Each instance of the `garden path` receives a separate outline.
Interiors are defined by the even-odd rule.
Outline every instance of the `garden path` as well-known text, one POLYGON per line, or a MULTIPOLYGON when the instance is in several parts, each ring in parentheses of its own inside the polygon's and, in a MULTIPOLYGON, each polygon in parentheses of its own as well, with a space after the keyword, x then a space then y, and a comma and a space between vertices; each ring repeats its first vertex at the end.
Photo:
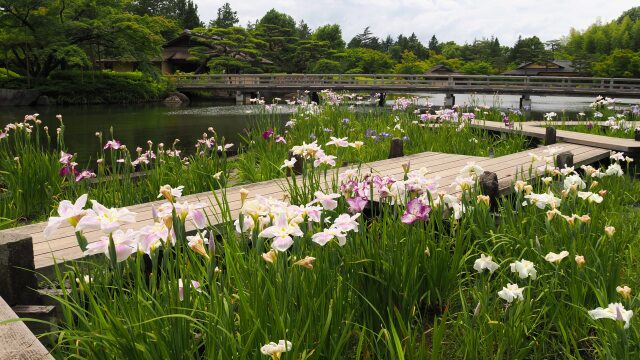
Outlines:
MULTIPOLYGON (((459 174, 459 170, 469 162, 474 162, 486 170, 497 173, 499 181, 499 187, 502 194, 508 193, 517 176, 522 176, 526 181, 529 177, 528 172, 531 166, 543 166, 544 162, 532 163, 530 153, 543 155, 544 147, 495 158, 487 158, 431 152, 426 152, 398 158, 373 162, 361 165, 363 171, 369 169, 374 173, 402 178, 404 173, 401 164, 410 162, 411 168, 416 169, 423 167, 429 169, 430 176, 440 177, 439 187, 455 194, 455 190, 449 186, 459 174)), ((39 223, 1 231, 30 235, 33 240, 35 266, 37 270, 54 265, 54 257, 57 262, 82 258, 82 253, 78 246, 72 227, 68 224, 62 225, 51 240, 45 240, 42 233, 47 223, 39 223)), ((249 198, 259 195, 282 199, 287 184, 283 178, 268 181, 227 188, 226 193, 232 216, 237 219, 240 208, 240 189, 244 188, 250 192, 249 198)), ((610 151, 577 144, 557 144, 562 150, 574 153, 574 165, 588 164, 609 157, 610 151)), ((151 210, 152 205, 160 205, 162 201, 128 206, 130 211, 137 212, 137 223, 123 226, 123 229, 138 229, 153 222, 151 210)), ((205 210, 213 225, 221 221, 216 219, 219 210, 212 192, 206 192, 184 196, 181 200, 190 202, 202 202, 209 205, 205 210)), ((89 242, 97 241, 102 233, 96 229, 85 233, 89 242)), ((188 223, 187 230, 193 230, 193 226, 188 223)), ((215 193, 220 197, 221 189, 215 193)))

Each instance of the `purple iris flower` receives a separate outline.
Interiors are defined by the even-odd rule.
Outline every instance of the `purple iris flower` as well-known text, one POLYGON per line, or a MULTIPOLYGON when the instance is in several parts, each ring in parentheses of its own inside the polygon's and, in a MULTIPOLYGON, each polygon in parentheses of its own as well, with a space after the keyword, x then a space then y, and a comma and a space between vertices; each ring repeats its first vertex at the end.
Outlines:
POLYGON ((347 203, 349 204, 349 212, 353 214, 362 212, 368 202, 365 198, 357 196, 347 199, 347 203))
POLYGON ((268 140, 269 138, 273 136, 274 132, 272 128, 269 128, 269 129, 263 132, 262 135, 262 136, 264 140, 268 140))
POLYGON ((426 204, 420 198, 415 198, 408 202, 405 213, 401 216, 401 221, 406 224, 412 224, 416 221, 427 221, 429 214, 432 208, 426 204))

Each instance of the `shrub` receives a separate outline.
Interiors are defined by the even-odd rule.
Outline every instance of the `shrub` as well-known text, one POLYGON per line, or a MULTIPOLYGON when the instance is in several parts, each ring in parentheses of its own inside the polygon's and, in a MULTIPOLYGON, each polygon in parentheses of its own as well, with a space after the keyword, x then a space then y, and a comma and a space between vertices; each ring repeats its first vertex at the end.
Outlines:
POLYGON ((139 72, 86 71, 62 71, 54 73, 49 77, 49 81, 39 89, 45 94, 54 98, 60 103, 71 104, 102 103, 124 103, 153 101, 162 99, 169 90, 169 85, 166 80, 155 78, 150 75, 139 72))

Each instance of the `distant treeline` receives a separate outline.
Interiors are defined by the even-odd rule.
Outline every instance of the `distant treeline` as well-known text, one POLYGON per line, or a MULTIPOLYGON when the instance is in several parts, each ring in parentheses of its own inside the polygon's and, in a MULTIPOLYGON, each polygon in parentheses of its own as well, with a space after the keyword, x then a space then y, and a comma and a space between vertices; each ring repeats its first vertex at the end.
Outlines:
POLYGON ((513 47, 502 45, 497 37, 476 40, 460 45, 452 41, 442 42, 434 35, 425 43, 414 34, 377 37, 369 26, 346 42, 339 24, 328 24, 312 30, 303 20, 297 21, 288 15, 273 9, 256 21, 241 27, 236 13, 227 2, 218 10, 217 17, 206 24, 200 20, 197 7, 192 0, 126 0, 98 1, 68 0, 64 1, 0 0, 0 87, 36 86, 46 84, 55 72, 70 70, 101 70, 105 59, 137 61, 141 72, 157 79, 157 69, 151 66, 152 60, 160 57, 161 45, 187 28, 198 34, 201 45, 191 49, 192 60, 200 63, 197 72, 232 73, 423 73, 434 65, 442 64, 455 71, 467 74, 498 74, 526 62, 550 60, 571 60, 578 71, 585 75, 625 77, 640 77, 640 7, 632 8, 610 23, 597 23, 582 31, 571 29, 566 37, 544 41, 535 36, 519 38, 513 47))

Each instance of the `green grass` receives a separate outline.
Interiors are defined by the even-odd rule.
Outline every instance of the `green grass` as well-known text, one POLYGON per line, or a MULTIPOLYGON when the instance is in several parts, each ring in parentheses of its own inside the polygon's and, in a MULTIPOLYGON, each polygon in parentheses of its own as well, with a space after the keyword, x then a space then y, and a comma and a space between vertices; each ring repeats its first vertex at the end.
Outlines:
POLYGON ((556 129, 572 131, 583 133, 627 139, 633 139, 635 134, 634 133, 636 127, 640 128, 640 123, 634 121, 628 123, 629 128, 620 127, 622 126, 613 127, 609 125, 603 125, 598 122, 587 122, 582 121, 575 123, 564 123, 561 125, 555 125, 556 129))

